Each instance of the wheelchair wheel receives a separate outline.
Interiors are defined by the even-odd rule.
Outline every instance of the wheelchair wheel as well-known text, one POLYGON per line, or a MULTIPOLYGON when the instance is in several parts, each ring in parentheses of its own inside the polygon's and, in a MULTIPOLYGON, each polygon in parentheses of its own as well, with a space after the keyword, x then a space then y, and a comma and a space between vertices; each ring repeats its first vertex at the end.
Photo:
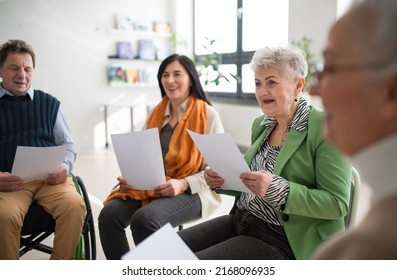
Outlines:
POLYGON ((93 218, 92 214, 92 210, 88 194, 82 179, 78 176, 74 176, 74 178, 76 189, 80 194, 85 202, 86 208, 86 217, 83 226, 83 228, 79 243, 76 252, 76 259, 87 260, 96 260, 96 243, 95 230, 93 218))

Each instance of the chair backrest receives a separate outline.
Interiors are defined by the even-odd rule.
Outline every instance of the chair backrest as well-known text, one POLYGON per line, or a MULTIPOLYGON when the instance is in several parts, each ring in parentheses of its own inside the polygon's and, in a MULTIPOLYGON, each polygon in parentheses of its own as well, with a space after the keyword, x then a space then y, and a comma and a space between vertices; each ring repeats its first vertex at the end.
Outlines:
POLYGON ((354 227, 356 223, 358 205, 360 186, 361 188, 361 181, 360 176, 357 170, 353 167, 352 168, 351 189, 350 201, 349 206, 349 211, 345 218, 345 224, 346 228, 353 227, 354 227))

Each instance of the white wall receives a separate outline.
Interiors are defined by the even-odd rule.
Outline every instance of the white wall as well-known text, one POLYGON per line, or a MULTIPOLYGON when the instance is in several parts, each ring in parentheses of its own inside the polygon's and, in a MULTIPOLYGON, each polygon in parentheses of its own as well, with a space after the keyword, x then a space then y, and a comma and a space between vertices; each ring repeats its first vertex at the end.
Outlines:
POLYGON ((147 96, 151 99, 161 98, 158 88, 148 89, 128 89, 112 88, 107 85, 106 66, 108 62, 107 56, 116 52, 114 36, 107 31, 114 27, 114 14, 119 13, 130 14, 138 20, 151 20, 158 19, 169 20, 171 5, 169 0, 104 0, 100 1, 92 0, 7 0, 0 2, 0 42, 2 43, 10 39, 23 39, 33 46, 36 53, 37 60, 34 78, 34 86, 50 93, 59 98, 62 103, 62 108, 74 136, 74 139, 79 150, 91 149, 95 146, 104 146, 104 136, 103 113, 100 109, 102 104, 110 103, 115 99, 122 103, 144 102, 147 96))
MULTIPOLYGON (((32 45, 37 55, 37 62, 33 86, 53 94, 61 100, 62 108, 72 130, 78 150, 85 150, 104 146, 105 140, 102 105, 108 103, 142 104, 144 109, 147 101, 154 102, 161 97, 158 88, 146 89, 128 89, 112 88, 107 85, 106 76, 107 55, 115 53, 115 37, 107 31, 114 26, 114 14, 119 13, 129 14, 139 20, 165 19, 171 22, 181 39, 192 40, 192 0, 98 0, 2 0, 0 4, 0 43, 12 38, 24 39, 32 45)), ((335 19, 338 11, 337 0, 290 0, 290 39, 298 39, 305 35, 313 39, 313 49, 316 54, 320 54, 326 39, 328 28, 335 19)), ((241 106, 218 103, 213 103, 220 113, 226 130, 231 133, 239 145, 248 146, 252 121, 260 112, 256 106, 241 106)), ((134 114, 135 120, 138 124, 147 117, 141 106, 134 114)), ((192 44, 188 45, 187 53, 191 52, 192 44)), ((127 117, 125 122, 129 125, 127 117)), ((338 0, 344 2, 350 0, 338 0)))
POLYGON ((335 21, 337 13, 337 0, 324 0, 320 1, 312 0, 300 0, 298 1, 290 0, 290 11, 289 34, 289 40, 296 40, 300 39, 304 36, 313 39, 312 45, 311 46, 312 50, 317 58, 321 58, 321 53, 324 46, 330 25, 335 21))

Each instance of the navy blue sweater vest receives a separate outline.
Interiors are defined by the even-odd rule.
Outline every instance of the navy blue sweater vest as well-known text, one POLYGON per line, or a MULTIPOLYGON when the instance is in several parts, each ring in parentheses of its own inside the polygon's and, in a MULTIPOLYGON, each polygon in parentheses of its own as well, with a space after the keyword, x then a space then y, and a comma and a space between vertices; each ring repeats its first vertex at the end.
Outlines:
POLYGON ((33 101, 27 96, 14 96, 4 95, 0 100, 0 171, 5 172, 11 172, 17 146, 31 146, 38 147, 55 146, 54 128, 60 104, 56 98, 39 90, 35 90, 33 101))

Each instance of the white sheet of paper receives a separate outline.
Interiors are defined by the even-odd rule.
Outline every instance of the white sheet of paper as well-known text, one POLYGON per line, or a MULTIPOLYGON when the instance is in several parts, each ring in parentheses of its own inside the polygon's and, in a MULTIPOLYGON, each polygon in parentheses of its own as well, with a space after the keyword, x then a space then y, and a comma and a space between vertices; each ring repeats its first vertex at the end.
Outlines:
POLYGON ((148 129, 140 131, 111 135, 113 147, 120 170, 122 175, 127 182, 133 185, 138 189, 145 190, 152 190, 157 185, 165 182, 165 174, 160 143, 159 136, 157 128, 148 129))
POLYGON ((122 256, 122 260, 196 260, 198 259, 190 249, 183 241, 175 231, 169 223, 168 223, 158 230, 143 241, 134 249, 122 256))
POLYGON ((197 146, 204 158, 206 163, 215 171, 222 176, 225 181, 221 189, 230 190, 234 190, 244 192, 251 192, 242 182, 239 177, 241 173, 250 171, 250 170, 244 158, 233 139, 230 133, 209 134, 201 134, 188 130, 188 132, 197 146))
POLYGON ((61 164, 65 155, 67 145, 60 145, 62 146, 44 147, 38 147, 18 146, 16 152, 12 169, 11 174, 21 177, 24 181, 35 180, 41 180, 45 179, 48 175, 56 170, 61 164))

